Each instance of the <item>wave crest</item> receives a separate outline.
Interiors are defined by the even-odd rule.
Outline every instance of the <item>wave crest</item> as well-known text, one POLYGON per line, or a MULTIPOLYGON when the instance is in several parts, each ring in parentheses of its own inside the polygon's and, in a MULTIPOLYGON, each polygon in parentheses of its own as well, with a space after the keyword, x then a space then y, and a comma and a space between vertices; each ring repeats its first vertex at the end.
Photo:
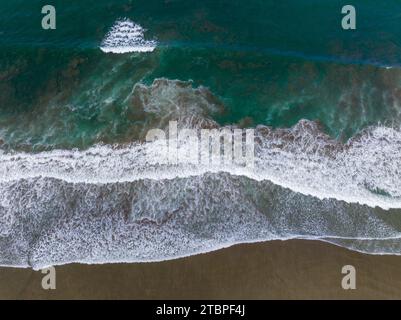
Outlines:
MULTIPOLYGON (((297 238, 329 241, 352 249, 370 253, 401 254, 399 214, 396 210, 383 211, 379 209, 401 208, 401 128, 378 126, 368 128, 344 144, 327 136, 316 122, 302 120, 292 128, 276 129, 260 125, 255 128, 255 167, 251 168, 233 164, 207 165, 195 165, 182 161, 172 165, 167 154, 161 152, 163 141, 109 145, 96 145, 86 150, 58 150, 36 153, 13 151, 0 153, 0 265, 41 268, 50 265, 75 262, 92 263, 155 261, 176 258, 226 247, 237 243, 297 238)), ((224 107, 206 88, 194 88, 189 83, 159 79, 149 86, 137 83, 128 99, 128 106, 140 120, 142 112, 149 122, 143 125, 144 130, 156 124, 165 129, 169 120, 179 120, 182 128, 218 128, 218 124, 208 117, 215 112, 221 112, 224 107)), ((182 160, 195 147, 192 140, 178 142, 182 160)))
MULTIPOLYGON (((4 153, 0 155, 0 183, 40 177, 60 179, 72 183, 100 184, 137 181, 147 179, 160 180, 180 178, 202 175, 208 172, 225 172, 235 175, 244 176, 259 181, 267 180, 291 190, 322 199, 331 198, 352 203, 359 203, 373 207, 377 206, 384 209, 401 208, 401 156, 401 131, 395 128, 383 127, 372 127, 344 144, 332 139, 320 131, 317 124, 304 119, 291 129, 273 129, 263 126, 258 126, 255 131, 256 140, 254 169, 232 164, 198 165, 189 164, 183 160, 176 165, 169 164, 168 153, 162 153, 163 141, 115 146, 99 145, 84 151, 74 150, 58 150, 33 154, 20 152, 12 153, 4 153)), ((195 149, 194 141, 179 141, 179 159, 186 159, 186 155, 195 149)))
POLYGON ((102 42, 100 48, 103 52, 108 53, 118 53, 120 54, 132 52, 152 52, 157 46, 157 42, 154 40, 145 40, 144 36, 145 30, 140 25, 135 23, 129 19, 128 18, 117 20, 105 37, 102 42))

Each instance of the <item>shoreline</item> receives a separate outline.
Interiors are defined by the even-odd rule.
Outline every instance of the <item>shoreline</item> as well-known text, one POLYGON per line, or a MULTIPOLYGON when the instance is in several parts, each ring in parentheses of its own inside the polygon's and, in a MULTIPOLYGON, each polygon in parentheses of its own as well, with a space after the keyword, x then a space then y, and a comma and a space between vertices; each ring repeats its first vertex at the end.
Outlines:
POLYGON ((212 252, 174 260, 152 263, 92 265, 75 264, 56 267, 57 290, 44 290, 41 286, 42 278, 46 275, 32 269, 0 268, 0 299, 167 299, 391 299, 401 298, 401 256, 383 256, 363 254, 324 242, 307 240, 289 240, 249 244, 242 244, 212 252), (352 265, 356 267, 357 290, 344 290, 341 286, 342 275, 341 270, 344 265, 352 265))

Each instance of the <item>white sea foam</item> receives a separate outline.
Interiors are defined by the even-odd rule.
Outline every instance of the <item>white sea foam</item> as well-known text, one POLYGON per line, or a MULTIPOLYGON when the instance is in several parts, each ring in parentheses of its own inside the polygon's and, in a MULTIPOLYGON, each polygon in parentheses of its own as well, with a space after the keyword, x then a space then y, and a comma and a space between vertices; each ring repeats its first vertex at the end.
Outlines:
MULTIPOLYGON (((386 209, 401 207, 401 132, 398 128, 378 127, 366 131, 357 138, 351 140, 345 145, 341 145, 318 131, 314 122, 302 121, 292 129, 275 131, 265 127, 258 127, 256 131, 258 142, 255 157, 255 170, 231 164, 225 165, 193 165, 183 162, 176 165, 169 165, 168 155, 161 153, 161 142, 125 145, 120 147, 103 145, 93 147, 85 151, 58 150, 34 154, 24 153, 4 154, 0 155, 0 182, 5 182, 42 177, 58 179, 73 183, 101 184, 123 182, 131 182, 145 179, 164 180, 201 175, 210 172, 225 172, 235 175, 244 176, 259 181, 267 180, 300 193, 321 199, 330 198, 386 209)), ((184 160, 194 147, 191 141, 181 142, 179 152, 184 160)))
MULTIPOLYGON (((365 132, 345 145, 340 145, 317 131, 314 123, 302 121, 292 129, 271 130, 265 127, 258 127, 256 171, 240 166, 199 167, 182 163, 176 166, 169 166, 167 156, 160 153, 160 142, 119 146, 96 146, 84 151, 58 150, 33 154, 19 152, 0 154, 0 265, 41 268, 45 266, 76 262, 89 263, 157 261, 176 258, 214 250, 238 243, 297 238, 324 240, 360 251, 379 254, 401 254, 401 235, 397 226, 397 212, 376 210, 372 206, 399 207, 399 159, 401 140, 400 131, 394 128, 377 127, 365 132), (357 205, 352 202, 364 203, 372 207, 357 205)), ((186 152, 192 147, 183 143, 178 152, 186 152)))
MULTIPOLYGON (((255 169, 232 164, 228 165, 201 166, 180 162, 176 165, 169 164, 168 154, 161 152, 161 141, 120 145, 98 145, 85 150, 55 150, 41 153, 7 152, 0 153, 0 265, 41 267, 74 262, 91 263, 155 261, 177 258, 214 250, 238 243, 297 238, 328 241, 359 251, 378 254, 401 254, 401 239, 399 211, 382 209, 401 208, 401 128, 380 126, 369 128, 343 144, 325 135, 314 122, 303 120, 291 129, 274 129, 262 126, 255 128, 255 169)), ((189 127, 216 126, 206 115, 211 112, 219 112, 221 106, 206 88, 195 89, 190 85, 177 81, 157 80, 152 86, 136 85, 132 94, 133 105, 137 111, 143 112, 163 128, 169 120, 182 118, 184 125, 189 127)), ((180 142, 178 152, 184 155, 194 148, 190 140, 180 142)))
POLYGON ((380 212, 365 206, 351 205, 341 201, 316 199, 274 185, 266 181, 259 182, 243 177, 235 177, 225 173, 215 173, 200 176, 167 180, 144 180, 127 183, 101 184, 66 183, 60 180, 39 178, 0 183, 0 189, 3 201, 0 206, 0 218, 2 227, 0 237, 0 265, 31 266, 37 269, 47 266, 76 262, 87 263, 134 262, 157 261, 176 258, 219 249, 238 243, 299 238, 331 241, 363 252, 400 254, 401 233, 390 223, 396 214, 392 212, 380 212), (391 243, 391 246, 382 246, 381 243, 391 243))
POLYGON ((154 40, 145 40, 144 36, 145 30, 139 25, 135 23, 129 19, 120 19, 122 20, 117 20, 105 37, 100 46, 101 50, 106 53, 117 53, 119 54, 133 52, 152 52, 157 46, 157 42, 154 40))

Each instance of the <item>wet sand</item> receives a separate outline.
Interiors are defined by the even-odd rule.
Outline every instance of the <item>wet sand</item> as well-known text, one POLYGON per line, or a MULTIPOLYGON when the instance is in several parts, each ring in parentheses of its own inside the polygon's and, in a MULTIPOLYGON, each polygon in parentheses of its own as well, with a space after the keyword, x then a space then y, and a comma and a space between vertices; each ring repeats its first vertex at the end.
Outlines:
POLYGON ((278 241, 255 244, 240 245, 214 252, 176 260, 157 263, 101 265, 70 265, 57 267, 57 290, 42 290, 41 280, 44 275, 39 272, 27 269, 0 268, 0 299, 7 299, 335 299, 401 299, 401 257, 393 256, 380 256, 366 255, 321 242, 293 240, 284 242, 278 241), (357 272, 357 290, 343 290, 341 286, 342 276, 341 271, 342 265, 354 265, 357 272))

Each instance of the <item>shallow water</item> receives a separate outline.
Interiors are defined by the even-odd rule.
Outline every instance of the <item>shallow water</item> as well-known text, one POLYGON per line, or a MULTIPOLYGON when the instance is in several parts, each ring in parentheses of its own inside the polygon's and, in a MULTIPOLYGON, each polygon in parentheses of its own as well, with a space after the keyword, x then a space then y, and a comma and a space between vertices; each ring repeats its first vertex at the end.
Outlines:
POLYGON ((357 31, 344 31, 341 27, 341 1, 201 1, 84 1, 73 3, 52 1, 57 11, 57 30, 41 30, 41 1, 16 1, 0 4, 0 222, 0 264, 36 267, 73 262, 100 263, 106 262, 163 260, 212 250, 235 243, 294 238, 309 238, 333 242, 355 250, 371 253, 400 254, 401 175, 400 171, 401 137, 400 125, 401 73, 400 53, 401 23, 399 2, 354 1, 357 12, 357 31), (196 128, 232 126, 255 129, 258 140, 255 151, 255 170, 238 166, 194 167, 184 163, 173 165, 164 162, 157 143, 143 143, 149 129, 167 127, 170 120, 179 120, 184 127, 196 128))

